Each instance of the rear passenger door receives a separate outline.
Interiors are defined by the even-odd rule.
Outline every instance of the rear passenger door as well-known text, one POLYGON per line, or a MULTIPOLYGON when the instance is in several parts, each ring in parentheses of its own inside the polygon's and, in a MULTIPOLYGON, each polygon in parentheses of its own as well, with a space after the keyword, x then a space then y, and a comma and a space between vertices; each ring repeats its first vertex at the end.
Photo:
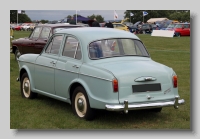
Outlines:
POLYGON ((77 38, 73 36, 66 36, 66 38, 61 55, 58 60, 56 65, 55 74, 55 85, 56 95, 57 95, 65 99, 70 97, 68 91, 70 84, 78 79, 79 70, 82 64, 82 56, 81 47, 79 42, 77 38))

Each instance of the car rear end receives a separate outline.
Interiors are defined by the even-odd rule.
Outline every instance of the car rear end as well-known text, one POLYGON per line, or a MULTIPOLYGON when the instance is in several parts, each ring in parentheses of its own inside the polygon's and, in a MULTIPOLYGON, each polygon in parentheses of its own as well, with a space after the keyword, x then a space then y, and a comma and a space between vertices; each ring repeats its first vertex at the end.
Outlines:
POLYGON ((172 69, 160 64, 150 60, 146 60, 142 58, 134 62, 132 61, 121 62, 113 64, 109 63, 106 70, 109 70, 115 75, 116 79, 114 83, 115 87, 116 93, 118 93, 119 99, 119 105, 109 105, 111 104, 106 105, 106 109, 110 111, 119 111, 124 110, 127 114, 128 110, 158 108, 170 106, 174 106, 174 108, 178 108, 178 105, 185 104, 183 99, 179 100, 178 88, 177 83, 177 76, 172 69), (128 67, 128 69, 123 69, 124 73, 120 72, 123 70, 110 70, 112 69, 119 69, 117 65, 121 65, 123 67, 128 67))

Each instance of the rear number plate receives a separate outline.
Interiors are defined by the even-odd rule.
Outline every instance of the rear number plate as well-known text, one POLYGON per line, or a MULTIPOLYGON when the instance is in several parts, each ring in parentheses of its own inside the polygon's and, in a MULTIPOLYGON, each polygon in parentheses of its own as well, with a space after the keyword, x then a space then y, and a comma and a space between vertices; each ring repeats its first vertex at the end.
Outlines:
POLYGON ((158 84, 146 84, 136 85, 132 85, 132 87, 133 93, 137 92, 141 92, 156 91, 160 91, 161 90, 161 86, 160 83, 156 83, 158 84))

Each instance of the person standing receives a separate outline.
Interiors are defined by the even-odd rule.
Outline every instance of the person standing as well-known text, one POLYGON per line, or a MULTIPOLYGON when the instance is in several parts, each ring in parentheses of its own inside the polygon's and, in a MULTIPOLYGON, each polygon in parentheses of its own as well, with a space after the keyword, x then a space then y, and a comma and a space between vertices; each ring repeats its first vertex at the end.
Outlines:
POLYGON ((73 17, 71 17, 71 21, 70 19, 69 23, 72 24, 76 25, 76 23, 73 17))
POLYGON ((11 24, 10 27, 10 52, 12 52, 12 39, 14 38, 14 34, 11 24))
POLYGON ((97 22, 96 18, 94 18, 94 22, 92 23, 92 27, 100 27, 100 25, 98 21, 97 22))
POLYGON ((110 22, 105 22, 107 23, 103 26, 109 28, 114 28, 113 24, 109 21, 110 22))

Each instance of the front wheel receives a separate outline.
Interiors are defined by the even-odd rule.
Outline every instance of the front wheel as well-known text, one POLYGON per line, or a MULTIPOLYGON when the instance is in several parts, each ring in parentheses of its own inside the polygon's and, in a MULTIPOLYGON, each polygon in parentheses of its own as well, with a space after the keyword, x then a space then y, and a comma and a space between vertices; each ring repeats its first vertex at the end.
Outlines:
POLYGON ((17 48, 15 51, 15 60, 17 61, 21 55, 21 54, 17 48))
POLYGON ((29 99, 33 99, 33 98, 37 97, 37 93, 32 92, 31 89, 31 84, 27 73, 24 73, 21 78, 20 85, 21 93, 22 97, 29 99))
POLYGON ((79 86, 74 90, 72 98, 72 105, 73 113, 79 117, 80 118, 88 120, 93 120, 94 118, 94 110, 90 108, 90 106, 89 102, 88 97, 84 88, 80 86, 79 86))

